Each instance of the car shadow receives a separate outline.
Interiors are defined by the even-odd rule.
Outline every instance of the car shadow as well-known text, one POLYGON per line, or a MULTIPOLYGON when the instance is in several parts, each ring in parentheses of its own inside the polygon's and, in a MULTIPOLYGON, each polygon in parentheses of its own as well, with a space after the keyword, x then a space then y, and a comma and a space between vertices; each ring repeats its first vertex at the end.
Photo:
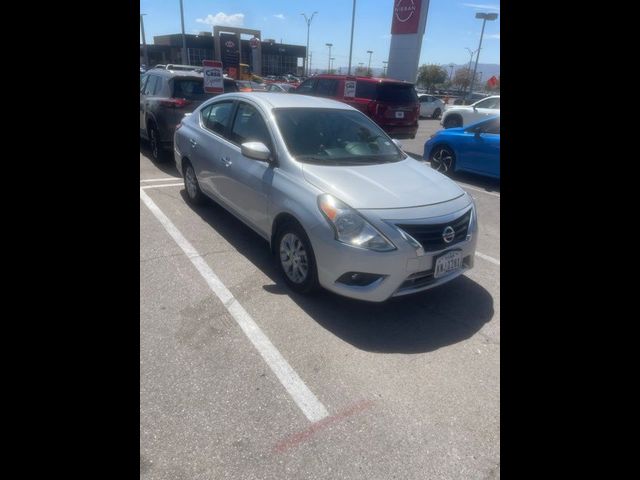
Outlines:
MULTIPOLYGON (((321 326, 351 345, 365 351, 385 353, 420 353, 429 352, 470 338, 492 319, 494 313, 493 298, 487 290, 468 277, 462 276, 442 286, 413 295, 394 298, 382 303, 363 302, 339 296, 323 289, 311 295, 302 295, 290 290, 283 281, 266 241, 223 208, 209 199, 203 206, 189 206, 197 214, 240 253, 264 273, 273 282, 262 286, 265 291, 273 295, 287 295, 305 312, 321 326)), ((183 188, 180 192, 186 203, 186 193, 183 188)))
POLYGON ((159 162, 154 161, 152 157, 151 150, 147 141, 143 139, 140 139, 140 153, 149 159, 159 170, 168 175, 180 178, 183 176, 177 171, 172 156, 172 151, 167 150, 163 152, 163 161, 159 162))

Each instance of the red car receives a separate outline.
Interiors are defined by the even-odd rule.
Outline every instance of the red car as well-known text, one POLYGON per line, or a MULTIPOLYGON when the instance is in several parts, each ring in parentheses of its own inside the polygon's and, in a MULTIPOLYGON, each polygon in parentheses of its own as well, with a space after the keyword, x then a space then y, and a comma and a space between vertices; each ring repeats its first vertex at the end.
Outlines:
POLYGON ((415 138, 418 128, 418 122, 420 106, 418 97, 412 83, 392 79, 384 78, 321 74, 308 79, 301 83, 293 93, 324 97, 330 98, 344 102, 365 113, 387 132, 391 136, 397 138, 415 138), (346 80, 356 81, 355 96, 345 96, 346 80))

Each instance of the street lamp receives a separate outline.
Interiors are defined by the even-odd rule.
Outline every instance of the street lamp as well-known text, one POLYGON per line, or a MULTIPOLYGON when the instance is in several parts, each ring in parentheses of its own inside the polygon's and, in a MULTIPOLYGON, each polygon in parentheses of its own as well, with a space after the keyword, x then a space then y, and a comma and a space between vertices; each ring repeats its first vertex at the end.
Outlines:
POLYGON ((370 74, 371 70, 371 56, 373 52, 374 51, 368 50, 367 52, 369 55, 369 60, 367 74, 370 74))
POLYGON ((307 14, 301 13, 301 14, 304 18, 307 24, 307 44, 306 49, 305 68, 305 72, 306 70, 305 76, 309 76, 309 37, 310 25, 313 18, 318 12, 316 11, 315 10, 309 19, 306 15, 307 14))
MULTIPOLYGON (((473 51, 467 47, 465 47, 467 51, 468 51, 470 55, 470 59, 467 71, 468 73, 467 77, 469 80, 470 83, 471 81, 470 77, 471 73, 471 64, 473 60, 473 55, 474 55, 476 51, 473 51)), ((465 98, 467 94, 465 90, 463 97, 464 98, 465 98)), ((471 90, 471 85, 469 85, 469 89, 471 90)), ((466 91, 466 86, 465 89, 466 91)))
POLYGON ((182 29, 182 52, 183 62, 186 66, 190 64, 187 54, 186 39, 184 25, 183 2, 183 0, 180 0, 181 27, 182 29))
POLYGON ((331 59, 330 57, 330 72, 328 73, 331 73, 333 68, 333 61, 336 59, 332 57, 331 59))
POLYGON ((142 35, 143 47, 145 66, 146 68, 150 68, 150 66, 148 56, 148 51, 145 36, 144 27, 143 16, 147 14, 140 14, 141 31, 142 35))
POLYGON ((355 16, 356 4, 356 0, 353 0, 352 22, 351 29, 351 36, 350 45, 349 58, 348 71, 348 75, 351 75, 351 70, 352 52, 353 42, 354 26, 355 16))
POLYGON ((449 81, 451 82, 452 78, 452 75, 453 69, 455 66, 455 64, 451 63, 448 65, 450 69, 449 81))
MULTIPOLYGON (((474 79, 475 81, 475 76, 477 68, 482 42, 485 25, 487 20, 492 21, 497 19, 498 15, 497 13, 485 13, 479 12, 475 14, 475 18, 479 19, 483 19, 481 34, 478 48, 476 52, 477 52, 472 79, 472 83, 474 79)), ((470 89, 470 93, 472 93, 472 89, 473 85, 471 85, 470 89)))
POLYGON ((328 69, 330 72, 331 66, 331 49, 333 45, 332 43, 326 43, 325 45, 329 47, 329 57, 328 69))
POLYGON ((382 62, 383 64, 383 76, 386 77, 386 74, 388 61, 384 61, 382 62))

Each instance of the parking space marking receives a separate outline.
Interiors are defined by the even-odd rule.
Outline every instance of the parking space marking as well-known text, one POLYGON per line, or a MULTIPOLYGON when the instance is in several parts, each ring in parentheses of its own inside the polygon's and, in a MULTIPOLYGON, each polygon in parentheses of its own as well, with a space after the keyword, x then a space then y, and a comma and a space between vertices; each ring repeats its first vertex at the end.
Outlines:
POLYGON ((477 256, 494 264, 500 266, 500 261, 492 257, 482 253, 476 251, 475 254, 477 256))
POLYGON ((157 182, 175 180, 180 178, 178 177, 161 177, 163 178, 147 179, 140 180, 141 183, 150 182, 157 182))
POLYGON ((144 189, 159 188, 177 186, 184 186, 184 183, 174 183, 170 184, 154 185, 150 185, 139 187, 144 190, 144 189))
POLYGON ((140 198, 182 250, 204 279, 213 292, 217 296, 270 368, 309 421, 314 423, 330 415, 324 405, 320 402, 260 328, 213 271, 202 257, 162 211, 141 187, 140 192, 140 198))

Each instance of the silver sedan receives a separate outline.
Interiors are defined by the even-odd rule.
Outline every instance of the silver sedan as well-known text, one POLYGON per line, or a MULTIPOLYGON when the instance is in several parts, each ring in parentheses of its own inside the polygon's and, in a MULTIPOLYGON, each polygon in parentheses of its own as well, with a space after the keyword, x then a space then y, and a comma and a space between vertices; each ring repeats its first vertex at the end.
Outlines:
POLYGON ((268 93, 225 93, 204 103, 183 119, 175 133, 174 148, 176 167, 183 174, 188 201, 197 205, 208 197, 228 210, 269 242, 284 280, 292 290, 305 293, 321 287, 344 296, 375 302, 428 289, 449 281, 473 267, 477 233, 477 215, 473 199, 450 179, 406 155, 386 133, 364 114, 344 103, 328 99, 299 95, 268 93))

